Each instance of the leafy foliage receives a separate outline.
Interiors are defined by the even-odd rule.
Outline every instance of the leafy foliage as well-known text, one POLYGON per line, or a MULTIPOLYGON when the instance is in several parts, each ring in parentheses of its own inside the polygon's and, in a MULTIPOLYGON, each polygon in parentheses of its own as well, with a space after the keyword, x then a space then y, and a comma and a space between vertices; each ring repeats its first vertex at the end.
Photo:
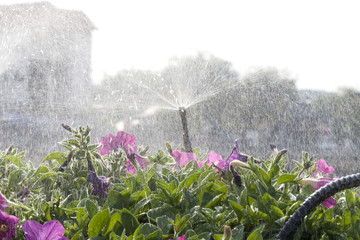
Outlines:
MULTIPOLYGON (((289 170, 288 161, 284 151, 277 152, 268 158, 255 163, 252 157, 247 161, 249 168, 235 168, 242 180, 243 185, 239 187, 234 182, 230 171, 215 171, 214 167, 205 165, 201 169, 196 162, 191 162, 185 167, 174 166, 174 158, 161 151, 149 157, 153 164, 135 174, 127 174, 125 169, 126 154, 121 151, 102 157, 98 152, 98 144, 90 144, 90 127, 81 127, 75 129, 65 126, 72 137, 60 143, 67 151, 50 153, 38 167, 29 162, 24 161, 24 152, 20 152, 12 147, 0 152, 0 192, 11 202, 11 206, 7 211, 20 219, 19 227, 27 220, 35 220, 42 224, 50 220, 59 220, 65 228, 65 235, 73 240, 90 239, 177 239, 184 235, 189 239, 222 239, 225 225, 232 229, 232 239, 273 239, 287 220, 307 197, 314 191, 311 187, 303 187, 298 184, 300 180, 313 174, 315 160, 305 153, 301 161, 297 161, 294 168, 289 170), (92 185, 85 179, 90 172, 88 166, 90 158, 93 163, 96 173, 111 178, 111 185, 106 200, 92 193, 92 185)), ((347 239, 351 237, 355 239, 360 237, 360 198, 355 190, 347 190, 335 195, 339 203, 329 210, 323 206, 318 206, 315 211, 306 217, 293 236, 294 239, 347 239)), ((18 227, 18 239, 24 239, 22 228, 18 227)), ((204 159, 199 151, 195 151, 199 159, 204 159)))

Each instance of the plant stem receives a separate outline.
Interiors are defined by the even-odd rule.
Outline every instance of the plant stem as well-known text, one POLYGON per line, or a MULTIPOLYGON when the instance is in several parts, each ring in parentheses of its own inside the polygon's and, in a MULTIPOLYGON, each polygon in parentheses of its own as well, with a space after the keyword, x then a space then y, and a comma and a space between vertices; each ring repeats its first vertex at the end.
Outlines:
POLYGON ((179 112, 181 119, 183 130, 183 139, 184 147, 186 152, 192 152, 192 148, 189 136, 189 132, 187 126, 186 109, 184 107, 180 107, 179 110, 179 112))

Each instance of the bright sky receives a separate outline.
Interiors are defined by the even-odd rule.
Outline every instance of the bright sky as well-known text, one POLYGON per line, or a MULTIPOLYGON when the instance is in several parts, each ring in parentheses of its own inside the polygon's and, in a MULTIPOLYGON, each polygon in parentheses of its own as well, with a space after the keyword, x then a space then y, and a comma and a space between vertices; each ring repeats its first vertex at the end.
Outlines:
MULTIPOLYGON (((194 55, 199 51, 207 52, 232 63, 240 74, 244 74, 254 67, 263 66, 272 66, 286 70, 297 79, 298 89, 319 89, 333 92, 341 86, 353 87, 360 91, 360 17, 359 10, 360 2, 356 0, 297 0, 169 0, 106 0, 102 1, 66 0, 48 0, 55 6, 60 8, 81 10, 90 18, 97 28, 93 34, 93 47, 92 60, 93 78, 97 82, 106 74, 114 74, 123 69, 134 68, 158 70, 166 66, 169 59, 174 56, 194 55)), ((16 0, 0 0, 4 4, 24 2, 16 0)))

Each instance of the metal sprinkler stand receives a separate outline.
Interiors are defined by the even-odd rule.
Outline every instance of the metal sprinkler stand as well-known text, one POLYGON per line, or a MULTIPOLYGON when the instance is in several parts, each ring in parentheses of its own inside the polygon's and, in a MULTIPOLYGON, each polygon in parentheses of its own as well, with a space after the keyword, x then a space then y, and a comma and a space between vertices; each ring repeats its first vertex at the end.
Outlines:
POLYGON ((189 136, 189 132, 187 127, 186 110, 184 107, 179 107, 179 112, 181 119, 183 130, 183 139, 184 147, 186 152, 192 152, 192 148, 189 136))

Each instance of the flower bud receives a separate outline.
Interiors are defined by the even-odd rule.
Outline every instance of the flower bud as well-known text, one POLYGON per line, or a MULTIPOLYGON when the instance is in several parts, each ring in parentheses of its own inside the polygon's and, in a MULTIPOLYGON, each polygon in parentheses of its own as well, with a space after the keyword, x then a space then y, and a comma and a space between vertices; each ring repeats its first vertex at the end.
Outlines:
POLYGON ((232 236, 232 234, 231 227, 226 225, 224 227, 224 234, 222 240, 230 240, 232 236))
POLYGON ((246 163, 238 160, 234 160, 229 164, 234 167, 239 167, 250 168, 249 164, 246 163))

